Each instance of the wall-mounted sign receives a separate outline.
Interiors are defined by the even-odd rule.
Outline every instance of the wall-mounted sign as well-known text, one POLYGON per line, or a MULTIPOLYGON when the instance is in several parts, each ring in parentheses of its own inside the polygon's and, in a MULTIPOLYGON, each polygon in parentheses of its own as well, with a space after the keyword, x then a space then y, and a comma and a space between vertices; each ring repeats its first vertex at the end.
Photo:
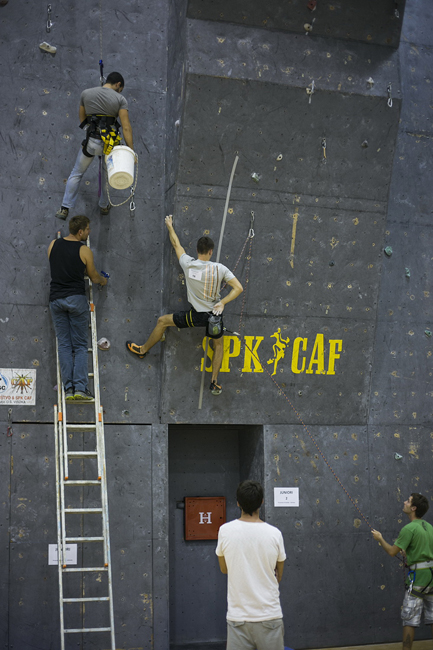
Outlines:
MULTIPOLYGON (((65 548, 65 563, 68 565, 77 565, 77 544, 68 544, 65 548)), ((57 544, 48 544, 48 565, 58 565, 58 550, 57 544)))
POLYGON ((202 540, 217 539, 220 526, 226 522, 226 502, 225 497, 185 497, 185 540, 189 541, 194 540, 202 540))
POLYGON ((0 405, 35 405, 36 401, 36 369, 24 369, 20 368, 14 369, 6 368, 0 368, 0 405))
POLYGON ((274 488, 274 507, 299 507, 299 488, 281 487, 279 488, 274 488))

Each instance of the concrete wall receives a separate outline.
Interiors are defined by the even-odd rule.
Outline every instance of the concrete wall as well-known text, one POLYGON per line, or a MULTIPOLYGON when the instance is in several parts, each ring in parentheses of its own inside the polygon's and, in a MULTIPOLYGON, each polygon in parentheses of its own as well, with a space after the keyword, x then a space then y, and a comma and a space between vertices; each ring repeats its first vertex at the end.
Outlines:
MULTIPOLYGON (((218 573, 210 543, 196 555, 176 527, 169 487, 180 501, 193 486, 197 496, 214 492, 226 497, 233 518, 235 482, 251 475, 266 484, 265 519, 282 529, 289 557, 281 589, 288 647, 298 648, 398 641, 402 574, 397 561, 389 559, 371 540, 368 527, 319 455, 314 438, 362 513, 392 541, 404 521, 400 513, 402 500, 415 489, 431 497, 432 395, 431 284, 432 9, 426 0, 383 2, 318 3, 314 13, 295 0, 282 15, 280 4, 253 2, 218 3, 187 1, 117 4, 106 1, 102 20, 105 73, 117 68, 124 76, 140 169, 134 216, 126 204, 101 219, 97 209, 97 163, 92 164, 81 187, 76 212, 90 216, 96 265, 112 274, 107 288, 95 295, 99 333, 112 341, 111 351, 100 353, 102 398, 105 412, 117 648, 160 648, 224 647, 224 577, 218 573), (225 389, 219 398, 208 395, 208 372, 202 411, 197 410, 203 349, 202 332, 170 330, 143 362, 126 354, 124 340, 144 341, 160 313, 186 306, 185 283, 166 236, 163 215, 173 211, 180 241, 192 255, 198 237, 206 232, 218 241, 227 186, 235 155, 239 157, 222 249, 222 262, 234 269, 255 213, 251 260, 241 259, 235 271, 247 291, 225 311, 227 329, 240 330, 241 340, 229 336, 220 379, 225 389), (300 509, 274 509, 272 487, 300 487, 300 509), (176 555, 181 549, 189 572, 200 566, 188 589, 178 586, 176 555), (212 635, 193 625, 197 596, 212 635), (182 598, 182 631, 168 609, 177 611, 182 598), (314 18, 313 31, 306 37, 302 24, 314 18), (382 253, 386 244, 394 249, 391 258, 382 253), (315 83, 311 103, 305 89, 315 83), (389 83, 394 105, 387 104, 389 83)), ((1 494, 0 641, 7 648, 58 648, 57 569, 47 566, 47 545, 56 541, 52 418, 56 379, 53 330, 48 309, 47 244, 67 226, 54 218, 82 136, 77 120, 80 90, 99 83, 100 8, 81 1, 53 4, 51 34, 45 33, 46 7, 10 1, 0 12, 5 39, 0 48, 0 75, 7 92, 0 133, 4 147, 1 163, 2 293, 0 300, 0 368, 37 368, 37 405, 12 408, 13 437, 6 437, 8 407, 0 406, 1 494), (43 54, 37 46, 44 39, 58 47, 56 55, 43 54)), ((99 647, 91 638, 80 647, 99 647)))

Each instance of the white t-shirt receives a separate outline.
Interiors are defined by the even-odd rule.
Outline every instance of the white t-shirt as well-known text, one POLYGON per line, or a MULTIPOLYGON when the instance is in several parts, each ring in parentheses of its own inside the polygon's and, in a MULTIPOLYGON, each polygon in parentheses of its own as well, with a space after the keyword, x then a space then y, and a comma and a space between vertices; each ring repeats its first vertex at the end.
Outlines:
POLYGON ((276 563, 286 560, 283 538, 281 532, 275 527, 263 522, 247 522, 239 520, 235 520, 220 526, 216 551, 217 556, 224 556, 228 571, 228 604, 227 619, 231 621, 262 621, 283 617, 279 597, 279 586, 275 573, 276 563))
POLYGON ((179 259, 179 263, 185 273, 188 301, 194 308, 198 312, 207 312, 212 311, 213 307, 220 299, 220 289, 222 282, 229 282, 235 277, 231 271, 223 264, 195 259, 185 253, 179 259))

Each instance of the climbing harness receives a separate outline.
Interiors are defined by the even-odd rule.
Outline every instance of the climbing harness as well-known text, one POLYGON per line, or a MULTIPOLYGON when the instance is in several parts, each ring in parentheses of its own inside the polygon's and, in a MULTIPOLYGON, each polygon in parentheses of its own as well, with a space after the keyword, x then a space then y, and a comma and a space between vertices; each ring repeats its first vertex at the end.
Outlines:
POLYGON ((433 567, 432 569, 433 562, 423 562, 410 565, 407 577, 408 581, 409 581, 406 587, 409 594, 413 594, 415 596, 421 597, 427 589, 429 594, 430 590, 429 588, 433 582, 433 567), (429 583, 423 587, 414 587, 414 583, 416 579, 416 569, 421 569, 424 568, 429 568, 431 573, 431 578, 429 583))
POLYGON ((86 132, 86 136, 82 143, 83 154, 88 157, 94 157, 94 154, 89 153, 87 149, 89 138, 94 138, 101 139, 104 143, 104 147, 103 152, 105 156, 112 151, 113 147, 120 143, 121 137, 119 132, 120 126, 116 117, 112 116, 95 114, 97 115, 87 115, 85 120, 80 124, 80 128, 84 129, 87 124, 86 132))
POLYGON ((51 20, 51 10, 52 12, 51 4, 48 4, 47 7, 47 13, 46 32, 49 34, 53 25, 53 24, 51 20))

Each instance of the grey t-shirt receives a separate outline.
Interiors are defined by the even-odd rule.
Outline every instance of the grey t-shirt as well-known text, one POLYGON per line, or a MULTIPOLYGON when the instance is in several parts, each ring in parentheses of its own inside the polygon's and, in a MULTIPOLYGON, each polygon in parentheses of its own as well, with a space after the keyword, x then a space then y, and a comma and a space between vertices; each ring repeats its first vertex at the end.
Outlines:
POLYGON ((121 94, 110 88, 98 87, 97 87, 84 90, 81 95, 80 103, 84 108, 86 112, 86 115, 105 115, 117 117, 120 109, 128 109, 128 102, 121 94))
POLYGON ((214 305, 220 300, 220 289, 222 282, 228 282, 235 278, 234 274, 226 267, 223 264, 195 259, 185 253, 179 259, 180 265, 185 273, 188 300, 197 312, 207 312, 212 310, 214 305))

